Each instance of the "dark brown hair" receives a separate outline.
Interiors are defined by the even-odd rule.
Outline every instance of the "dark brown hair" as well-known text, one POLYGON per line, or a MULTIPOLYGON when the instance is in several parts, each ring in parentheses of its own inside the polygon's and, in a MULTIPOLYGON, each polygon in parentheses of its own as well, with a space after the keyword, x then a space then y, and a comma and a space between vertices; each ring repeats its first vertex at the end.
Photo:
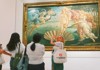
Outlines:
POLYGON ((35 43, 39 43, 42 37, 42 35, 38 33, 37 33, 33 35, 33 42, 34 42, 31 46, 31 50, 34 51, 35 49, 35 43))
POLYGON ((11 37, 8 44, 7 45, 7 49, 10 51, 12 51, 16 49, 17 43, 21 42, 20 41, 20 37, 19 34, 15 32, 16 33, 12 33, 11 37))

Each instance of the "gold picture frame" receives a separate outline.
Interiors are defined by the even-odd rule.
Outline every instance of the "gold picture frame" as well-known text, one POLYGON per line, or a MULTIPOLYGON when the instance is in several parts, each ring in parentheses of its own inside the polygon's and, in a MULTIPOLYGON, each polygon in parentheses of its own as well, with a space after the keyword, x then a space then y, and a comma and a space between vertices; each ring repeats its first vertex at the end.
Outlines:
MULTIPOLYGON (((100 1, 98 0, 78 0, 76 1, 64 1, 48 2, 31 3, 25 3, 23 6, 23 42, 26 46, 30 41, 31 43, 32 37, 33 34, 37 32, 42 34, 44 37, 44 34, 48 31, 46 30, 50 31, 51 29, 51 31, 56 29, 57 31, 57 24, 56 24, 58 21, 59 13, 60 15, 63 7, 65 7, 63 8, 67 7, 69 11, 66 12, 66 13, 68 17, 68 18, 67 18, 70 24, 69 23, 67 28, 64 29, 72 33, 73 35, 74 33, 74 39, 73 41, 69 41, 65 43, 65 49, 68 51, 100 51, 100 1), (86 33, 86 31, 81 32, 81 31, 83 28, 86 29, 85 26, 84 27, 85 23, 85 22, 88 23, 87 19, 86 18, 83 22, 83 16, 82 18, 82 22, 80 19, 78 20, 78 25, 77 25, 76 17, 78 16, 75 16, 76 14, 80 16, 77 17, 80 18, 81 18, 79 13, 74 14, 76 13, 74 12, 78 12, 77 11, 81 13, 80 11, 81 11, 88 15, 91 14, 93 17, 91 21, 90 19, 89 23, 91 24, 90 31, 86 33), (92 25, 92 20, 95 23, 96 23, 96 25, 92 25), (81 29, 81 27, 81 25, 79 23, 84 24, 81 29), (52 14, 49 14, 48 16, 48 12, 52 12, 52 14), (71 15, 69 19, 68 12, 71 15), (83 37, 82 40, 80 40, 81 36, 83 37), (78 27, 79 25, 80 27, 79 29, 78 27), (44 13, 46 15, 43 15, 44 13), (39 16, 41 16, 42 14, 42 17, 39 16), (74 20, 75 18, 76 20, 74 20), (93 27, 95 28, 92 28, 93 27), (94 36, 96 37, 93 37, 94 36)), ((49 44, 50 41, 48 40, 42 40, 42 42, 46 47, 46 51, 48 51, 52 50, 52 45, 49 44)), ((92 18, 90 17, 84 16, 87 18, 92 18)), ((60 18, 60 19, 64 20, 61 18, 60 18)), ((59 32, 59 27, 58 30, 59 32)), ((87 23, 86 25, 87 27, 87 23)))

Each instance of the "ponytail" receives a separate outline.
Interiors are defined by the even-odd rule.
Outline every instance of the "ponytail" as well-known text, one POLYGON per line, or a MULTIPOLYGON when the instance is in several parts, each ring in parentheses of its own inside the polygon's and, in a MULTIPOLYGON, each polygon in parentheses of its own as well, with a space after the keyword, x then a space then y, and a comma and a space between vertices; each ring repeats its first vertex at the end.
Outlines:
POLYGON ((34 51, 36 47, 35 43, 39 43, 42 37, 41 34, 37 33, 33 35, 33 41, 34 43, 30 46, 32 47, 30 47, 32 51, 34 51))
POLYGON ((33 43, 30 48, 31 48, 32 51, 36 50, 35 49, 35 43, 33 43))

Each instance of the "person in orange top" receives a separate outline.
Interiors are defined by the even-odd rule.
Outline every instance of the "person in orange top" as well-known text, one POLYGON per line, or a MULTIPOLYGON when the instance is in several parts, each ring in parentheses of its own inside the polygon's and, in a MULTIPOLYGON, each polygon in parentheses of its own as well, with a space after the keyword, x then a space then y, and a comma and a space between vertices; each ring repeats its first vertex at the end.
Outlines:
POLYGON ((2 47, 2 44, 0 44, 0 70, 2 70, 2 65, 4 62, 3 57, 2 59, 2 54, 8 55, 11 56, 11 54, 2 49, 1 45, 2 47))
MULTIPOLYGON (((64 38, 61 36, 56 36, 58 37, 54 36, 54 37, 55 38, 51 39, 50 44, 54 45, 53 48, 52 55, 53 53, 54 52, 58 49, 64 48, 64 38), (54 40, 52 39, 55 39, 55 43, 54 40)), ((64 70, 64 66, 63 63, 57 64, 58 63, 54 63, 53 56, 52 57, 52 69, 55 70, 64 70)))

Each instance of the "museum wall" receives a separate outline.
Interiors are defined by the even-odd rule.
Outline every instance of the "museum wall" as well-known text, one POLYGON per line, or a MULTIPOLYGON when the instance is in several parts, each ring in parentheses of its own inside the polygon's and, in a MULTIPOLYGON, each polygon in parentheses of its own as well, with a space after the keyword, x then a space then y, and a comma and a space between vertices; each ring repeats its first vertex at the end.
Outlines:
MULTIPOLYGON (((2 47, 5 48, 5 47, 8 42, 10 38, 11 33, 14 32, 15 32, 15 27, 16 29, 15 24, 15 9, 16 1, 14 0, 0 0, 0 44, 2 44, 2 47)), ((6 55, 4 55, 5 63, 3 65, 3 69, 1 70, 9 70, 9 63, 10 57, 6 55)))
MULTIPOLYGON (((40 2, 55 1, 59 1, 57 0, 0 0, 0 43, 4 44, 3 45, 3 49, 5 47, 9 40, 10 36, 12 32, 18 32, 21 36, 21 40, 23 35, 23 34, 22 30, 23 32, 22 28, 23 30, 23 3, 29 3, 40 2)), ((68 55, 67 61, 64 65, 64 70, 100 70, 100 51, 67 51, 67 55, 68 55)), ((44 70, 51 70, 51 51, 46 51, 44 57, 45 67, 46 69, 44 70)), ((9 61, 10 57, 9 56, 5 56, 4 54, 4 58, 6 61, 5 65, 4 63, 3 66, 3 70, 5 69, 5 70, 9 70, 10 69, 6 69, 9 68, 10 67, 6 65, 9 65, 9 61)), ((63 1, 67 1, 69 0, 65 0, 63 1)), ((58 0, 60 1, 62 0, 58 0)))

